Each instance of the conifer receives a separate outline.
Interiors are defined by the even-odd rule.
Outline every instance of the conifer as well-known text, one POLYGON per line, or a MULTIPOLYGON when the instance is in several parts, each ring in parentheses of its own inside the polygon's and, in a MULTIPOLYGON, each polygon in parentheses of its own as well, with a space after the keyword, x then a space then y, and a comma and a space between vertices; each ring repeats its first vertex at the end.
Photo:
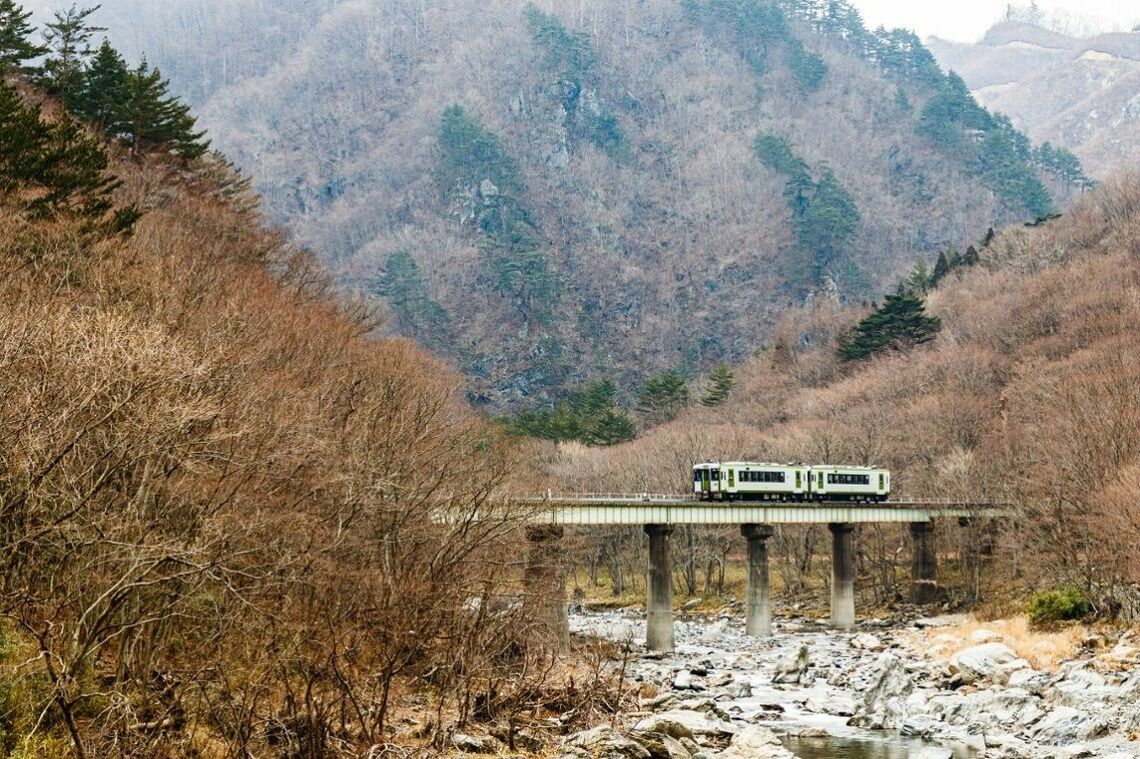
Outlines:
POLYGON ((12 72, 30 73, 33 69, 25 63, 48 52, 48 48, 29 42, 35 28, 27 22, 32 12, 26 11, 12 0, 0 0, 0 75, 12 72))
POLYGON ((730 366, 726 363, 720 363, 713 368, 709 375, 709 385, 700 402, 707 407, 715 407, 725 401, 735 383, 734 375, 730 366))
POLYGON ((99 5, 80 10, 74 3, 67 11, 55 13, 54 21, 47 24, 43 36, 50 54, 43 66, 42 77, 44 83, 53 94, 57 95, 69 110, 74 110, 77 96, 83 85, 85 61, 94 53, 88 42, 93 35, 107 29, 89 24, 87 19, 99 9, 99 5))

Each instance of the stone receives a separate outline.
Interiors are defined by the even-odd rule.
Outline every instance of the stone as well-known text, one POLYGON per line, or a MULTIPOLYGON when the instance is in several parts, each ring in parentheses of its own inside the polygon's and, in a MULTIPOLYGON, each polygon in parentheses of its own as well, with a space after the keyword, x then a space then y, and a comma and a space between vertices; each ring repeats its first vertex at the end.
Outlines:
POLYGON ((735 736, 729 746, 717 755, 721 759, 796 759, 795 755, 783 748, 776 734, 766 728, 756 725, 750 725, 735 736))
POLYGON ((855 700, 846 696, 835 694, 830 695, 814 695, 807 700, 805 707, 808 711, 835 716, 852 716, 855 712, 857 706, 855 700))
POLYGON ((800 683, 811 663, 809 650, 807 645, 801 645, 797 651, 789 655, 782 661, 777 664, 771 682, 788 684, 795 683, 800 683))
POLYGON ((610 726, 603 725, 574 735, 567 740, 567 745, 585 750, 589 756, 599 759, 653 759, 648 749, 636 741, 626 737, 610 726))
POLYGON ((691 759, 691 752, 682 744, 677 739, 661 733, 651 732, 637 735, 633 739, 642 744, 650 753, 653 759, 691 759))
POLYGON ((1085 742, 1108 735, 1112 726, 1104 716, 1091 714, 1068 706, 1059 706, 1039 721, 1032 729, 1034 737, 1055 746, 1069 745, 1075 743, 1085 742))
POLYGON ((869 633, 859 633, 852 638, 851 645, 855 649, 871 651, 882 651, 886 646, 880 639, 869 633))
POLYGON ((1004 644, 998 643, 988 643, 965 649, 951 659, 951 669, 956 673, 961 674, 964 682, 969 683, 987 679, 1001 672, 1002 665, 1009 664, 1018 660, 1016 654, 1004 644))
POLYGON ((688 612, 693 610, 701 606, 704 600, 700 598, 694 598, 685 602, 681 607, 681 611, 688 612))
POLYGON ((497 740, 490 736, 477 736, 461 733, 455 733, 452 737, 451 742, 453 747, 459 751, 464 753, 483 754, 497 754, 499 750, 500 746, 497 740))
POLYGON ((974 631, 969 637, 969 642, 976 644, 982 644, 1003 641, 1003 636, 993 631, 983 628, 974 631))
POLYGON ((896 728, 907 715, 905 701, 915 690, 914 682, 907 673, 902 661, 892 653, 884 652, 876 661, 872 670, 869 683, 864 690, 863 702, 856 708, 856 713, 850 721, 852 724, 873 729, 896 728))
POLYGON ((675 677, 672 684, 673 690, 683 690, 702 691, 706 690, 706 686, 703 680, 692 673, 688 671, 680 671, 675 677))
MULTIPOLYGON (((514 748, 533 753, 541 751, 545 743, 533 733, 525 729, 516 729, 513 736, 514 748)), ((512 738, 508 726, 500 725, 489 730, 490 734, 500 741, 503 745, 510 746, 512 738)))
POLYGON ((678 740, 687 739, 691 740, 694 736, 692 730, 680 722, 666 718, 661 715, 652 715, 637 722, 634 727, 635 731, 640 732, 661 734, 678 740))
POLYGON ((677 723, 688 729, 690 737, 703 736, 726 737, 735 734, 736 728, 726 720, 714 714, 708 714, 693 710, 683 709, 677 709, 646 717, 635 724, 634 729, 639 732, 662 732, 666 734, 672 734, 666 729, 659 729, 663 721, 677 723))

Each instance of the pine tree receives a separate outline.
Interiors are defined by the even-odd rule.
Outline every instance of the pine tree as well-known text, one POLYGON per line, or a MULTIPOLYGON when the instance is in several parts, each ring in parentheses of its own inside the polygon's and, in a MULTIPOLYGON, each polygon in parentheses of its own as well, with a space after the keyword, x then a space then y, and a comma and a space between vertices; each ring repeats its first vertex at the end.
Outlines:
POLYGON ((638 397, 636 409, 649 424, 660 424, 674 419, 689 402, 689 391, 684 379, 677 370, 669 370, 648 379, 638 397))
MULTIPOLYGON (((978 252, 973 245, 967 246, 967 248, 962 260, 963 265, 972 266, 978 264, 980 259, 978 252)), ((992 234, 992 229, 990 231, 992 234)))
POLYGON ((951 267, 950 262, 945 251, 940 251, 938 258, 930 278, 930 286, 935 287, 949 274, 951 267))
POLYGON ((35 28, 27 22, 32 12, 26 11, 12 0, 0 0, 0 75, 12 72, 30 73, 33 69, 26 66, 26 62, 34 59, 48 52, 48 48, 30 42, 30 38, 35 28))
POLYGON ((900 287, 900 292, 905 292, 920 296, 926 293, 928 288, 932 286, 932 275, 930 271, 925 257, 920 256, 916 260, 915 266, 913 267, 906 280, 900 287))
POLYGON ((82 87, 75 98, 75 113, 103 132, 107 138, 112 140, 125 138, 131 131, 130 111, 131 107, 131 73, 122 57, 105 38, 85 71, 82 87))
POLYGON ((926 314, 923 299, 912 294, 886 295, 883 305, 859 322, 851 331, 840 338, 837 353, 842 360, 861 359, 888 350, 904 351, 932 340, 942 326, 939 319, 926 314))
POLYGON ((150 69, 145 56, 128 77, 128 109, 126 115, 129 123, 126 141, 131 149, 132 155, 137 156, 148 150, 159 148, 166 149, 188 160, 200 157, 207 151, 209 142, 204 139, 205 131, 194 131, 196 120, 191 114, 189 108, 177 98, 169 95, 169 82, 163 78, 159 69, 150 69))
POLYGON ((591 445, 608 446, 630 441, 636 437, 636 426, 633 420, 626 414, 614 408, 607 408, 596 420, 582 441, 591 445))
POLYGON ((88 234, 103 236, 128 232, 139 214, 134 207, 114 209, 112 195, 119 183, 108 171, 108 158, 101 148, 74 119, 65 115, 49 123, 42 120, 39 106, 25 105, 15 89, 0 81, 0 196, 32 217, 70 215, 84 220, 83 230, 88 234))
POLYGON ((711 370, 708 380, 710 385, 700 400, 701 404, 707 407, 715 407, 725 401, 735 383, 733 373, 728 363, 720 363, 711 370))
POLYGON ((91 26, 87 19, 99 9, 99 5, 81 10, 74 3, 67 11, 55 13, 55 20, 47 24, 43 36, 51 54, 43 66, 43 81, 50 91, 58 96, 69 109, 74 109, 78 93, 82 87, 85 62, 93 52, 89 44, 90 39, 94 34, 107 30, 103 27, 91 26))

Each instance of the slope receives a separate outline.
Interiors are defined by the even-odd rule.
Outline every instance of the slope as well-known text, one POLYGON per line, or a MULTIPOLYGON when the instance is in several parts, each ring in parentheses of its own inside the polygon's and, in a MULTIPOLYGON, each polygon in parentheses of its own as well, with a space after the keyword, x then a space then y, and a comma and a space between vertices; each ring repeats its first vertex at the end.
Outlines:
MULTIPOLYGON (((343 283, 387 302, 390 328, 453 358, 470 378, 472 399, 500 410, 555 397, 568 386, 607 376, 626 394, 653 371, 675 366, 690 375, 724 359, 741 360, 763 345, 783 308, 830 291, 855 300, 883 293, 916 258, 973 239, 989 226, 1041 215, 1053 204, 1035 176, 1028 144, 1005 123, 977 110, 962 86, 938 73, 921 43, 905 32, 868 32, 847 4, 792 0, 778 6, 753 0, 584 6, 572 13, 549 1, 531 10, 520 0, 481 2, 360 2, 238 3, 214 20, 204 0, 181 0, 174 12, 138 18, 131 31, 180 90, 193 96, 217 146, 254 175, 272 214, 331 263, 343 283), (779 165, 754 150, 757 137, 773 137, 791 158, 779 165), (253 30, 234 46, 234 27, 253 30)), ((125 14, 131 3, 111 0, 104 12, 125 14)))
POLYGON ((1140 162, 1140 102, 1136 94, 1140 85, 1140 32, 1103 34, 1087 38, 1066 37, 1028 23, 1005 22, 994 27, 978 45, 968 45, 931 39, 929 45, 943 67, 959 72, 985 107, 1008 114, 1035 142, 1047 142, 1073 150, 1092 177, 1106 177, 1120 166, 1140 162))

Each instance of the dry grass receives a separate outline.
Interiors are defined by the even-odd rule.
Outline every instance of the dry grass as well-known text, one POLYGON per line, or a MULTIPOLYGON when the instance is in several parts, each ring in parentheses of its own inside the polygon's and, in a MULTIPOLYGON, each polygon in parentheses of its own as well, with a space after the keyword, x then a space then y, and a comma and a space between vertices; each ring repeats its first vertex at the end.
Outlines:
POLYGON ((1000 641, 1038 670, 1054 670, 1063 661, 1075 657, 1082 641, 1088 638, 1092 633, 1090 628, 1082 624, 1073 624, 1057 630, 1047 631, 1033 629, 1026 616, 1020 615, 1013 618, 983 621, 971 616, 959 625, 937 628, 919 633, 915 642, 922 648, 941 657, 950 657, 966 649, 986 641, 973 638, 979 631, 989 631, 1000 637, 1000 641))

